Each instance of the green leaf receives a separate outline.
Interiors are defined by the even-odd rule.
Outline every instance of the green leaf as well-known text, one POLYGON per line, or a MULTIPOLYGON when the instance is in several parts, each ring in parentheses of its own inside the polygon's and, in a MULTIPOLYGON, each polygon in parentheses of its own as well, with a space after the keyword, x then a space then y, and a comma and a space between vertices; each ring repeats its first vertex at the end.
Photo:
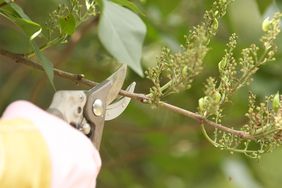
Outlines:
POLYGON ((134 3, 127 0, 112 0, 112 2, 116 3, 129 9, 136 13, 141 15, 143 16, 145 15, 134 3))
POLYGON ((71 13, 65 17, 60 19, 59 22, 61 30, 64 33, 70 35, 75 31, 76 23, 76 22, 75 18, 71 13))
POLYGON ((13 11, 14 9, 16 13, 17 12, 18 15, 22 18, 27 19, 25 20, 30 20, 31 22, 31 20, 24 12, 21 7, 20 7, 16 4, 12 2, 11 2, 8 4, 12 7, 13 11))
POLYGON ((15 23, 22 28, 22 29, 26 34, 29 38, 31 40, 33 40, 35 38, 41 33, 42 29, 40 25, 30 20, 23 19, 19 18, 15 18, 15 23))
POLYGON ((277 7, 277 9, 279 9, 281 13, 282 9, 282 2, 277 0, 278 1, 275 1, 274 5, 278 6, 277 7))
POLYGON ((50 61, 40 50, 36 43, 33 41, 31 41, 31 45, 35 53, 35 54, 39 61, 40 62, 42 63, 42 66, 47 75, 48 78, 53 88, 55 89, 54 83, 53 79, 54 80, 53 64, 50 61))
POLYGON ((1 8, 0 11, 0 15, 2 15, 15 24, 20 27, 27 36, 29 39, 32 47, 34 51, 37 58, 42 65, 43 68, 46 73, 49 80, 53 88, 55 88, 54 85, 53 80, 54 76, 53 69, 53 64, 48 60, 46 56, 44 56, 37 45, 34 40, 41 32, 42 30, 41 26, 37 23, 32 21, 17 4, 5 0, 9 5, 10 6, 5 6, 5 8, 1 8))
POLYGON ((259 10, 261 14, 264 14, 267 9, 273 2, 273 0, 256 0, 259 10))
POLYGON ((121 63, 125 63, 137 73, 141 76, 143 76, 143 73, 141 65, 141 59, 142 47, 144 39, 146 32, 146 27, 142 20, 135 14, 131 11, 112 2, 104 0, 103 5, 104 8, 101 17, 98 28, 98 35, 100 40, 106 49, 121 63))
POLYGON ((22 29, 29 38, 31 40, 32 40, 38 36, 41 32, 42 30, 41 26, 37 23, 34 22, 27 17, 24 18, 16 12, 12 7, 12 9, 6 8, 8 9, 0 9, 0 14, 5 17, 18 26, 22 29))
MULTIPOLYGON (((164 0, 146 0, 149 5, 151 6, 158 7, 158 9, 162 14, 162 15, 166 17, 170 15, 170 13, 178 7, 181 2, 184 2, 181 0, 175 0, 165 1, 165 2, 164 4, 164 0)), ((209 2, 214 2, 212 1, 206 1, 209 2)))

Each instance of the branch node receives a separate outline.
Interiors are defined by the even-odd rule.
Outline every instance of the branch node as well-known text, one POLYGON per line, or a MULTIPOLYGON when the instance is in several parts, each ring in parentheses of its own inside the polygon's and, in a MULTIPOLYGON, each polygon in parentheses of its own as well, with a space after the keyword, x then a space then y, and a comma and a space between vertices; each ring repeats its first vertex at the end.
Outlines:
POLYGON ((85 78, 85 75, 83 74, 77 74, 77 76, 76 76, 78 81, 83 80, 81 79, 85 78))

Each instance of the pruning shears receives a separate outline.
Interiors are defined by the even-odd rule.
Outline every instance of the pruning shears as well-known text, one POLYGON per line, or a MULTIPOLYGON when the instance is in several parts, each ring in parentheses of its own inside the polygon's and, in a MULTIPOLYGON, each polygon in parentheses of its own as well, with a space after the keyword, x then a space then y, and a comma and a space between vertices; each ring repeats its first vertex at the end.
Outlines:
MULTIPOLYGON (((112 120, 117 117, 125 110, 129 103, 131 99, 127 97, 124 97, 117 99, 120 90, 121 90, 123 83, 125 79, 127 67, 126 65, 122 65, 119 69, 108 78, 101 83, 97 85, 89 90, 68 90, 58 91, 54 94, 52 102, 47 111, 55 115, 64 120, 71 125, 86 135, 92 142, 99 151, 104 125, 104 121, 112 120)), ((131 93, 134 92, 135 86, 135 82, 134 82, 128 86, 126 90, 131 93)))

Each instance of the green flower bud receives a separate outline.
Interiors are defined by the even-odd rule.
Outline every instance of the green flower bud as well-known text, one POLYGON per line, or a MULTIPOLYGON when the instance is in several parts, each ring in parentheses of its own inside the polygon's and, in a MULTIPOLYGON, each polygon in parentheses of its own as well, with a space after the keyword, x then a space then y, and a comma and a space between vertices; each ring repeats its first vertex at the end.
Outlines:
POLYGON ((201 98, 200 98, 198 102, 199 106, 199 110, 202 112, 206 110, 207 101, 207 97, 203 97, 201 98))
POLYGON ((221 95, 217 90, 214 94, 214 99, 215 103, 219 104, 218 103, 220 102, 221 98, 221 95))
POLYGON ((188 70, 188 66, 186 66, 188 65, 184 66, 182 70, 182 74, 183 76, 187 76, 188 70))
POLYGON ((218 63, 218 67, 219 71, 223 71, 227 64, 227 59, 225 58, 223 59, 218 63))
POLYGON ((269 18, 268 16, 263 22, 262 25, 262 30, 265 32, 269 30, 269 26, 270 26, 272 22, 269 18))
POLYGON ((215 18, 214 17, 212 28, 213 26, 213 28, 215 32, 218 28, 219 24, 217 19, 215 18))
POLYGON ((280 107, 280 96, 278 91, 277 93, 274 97, 272 103, 272 107, 275 112, 279 112, 278 111, 280 107))

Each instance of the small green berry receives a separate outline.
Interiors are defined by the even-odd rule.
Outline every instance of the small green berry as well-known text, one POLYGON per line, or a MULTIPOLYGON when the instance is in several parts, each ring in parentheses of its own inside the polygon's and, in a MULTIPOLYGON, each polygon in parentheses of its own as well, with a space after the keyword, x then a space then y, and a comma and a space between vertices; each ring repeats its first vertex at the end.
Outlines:
POLYGON ((272 22, 268 16, 263 22, 262 25, 262 29, 265 33, 266 32, 268 31, 270 26, 272 22))
POLYGON ((218 104, 220 102, 221 98, 221 95, 217 90, 214 94, 214 101, 218 104))
POLYGON ((226 68, 227 63, 227 59, 225 58, 223 59, 218 63, 218 67, 219 71, 224 71, 225 66, 226 68))
POLYGON ((277 93, 274 97, 272 103, 272 107, 275 112, 279 112, 278 111, 280 107, 280 96, 278 91, 277 93))
POLYGON ((199 104, 199 109, 202 113, 203 112, 206 110, 207 102, 207 97, 204 97, 200 98, 198 102, 199 104))

